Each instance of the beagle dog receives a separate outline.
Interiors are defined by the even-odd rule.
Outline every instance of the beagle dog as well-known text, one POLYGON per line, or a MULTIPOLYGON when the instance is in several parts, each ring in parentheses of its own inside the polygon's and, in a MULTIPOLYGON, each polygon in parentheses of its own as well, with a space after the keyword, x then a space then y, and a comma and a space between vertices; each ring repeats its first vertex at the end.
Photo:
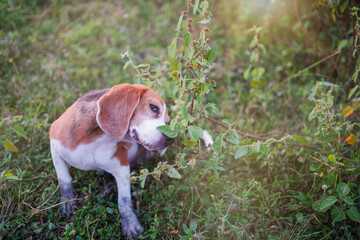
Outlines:
POLYGON ((82 170, 95 170, 106 171, 114 176, 118 190, 118 203, 122 220, 123 233, 131 239, 133 234, 140 234, 143 230, 133 210, 131 198, 129 175, 130 177, 130 167, 153 157, 155 151, 162 156, 172 140, 157 129, 158 126, 165 125, 169 120, 165 103, 160 96, 151 89, 143 85, 120 84, 108 89, 90 91, 81 97, 72 105, 51 125, 49 133, 52 159, 55 167, 60 188, 62 207, 63 213, 69 216, 76 207, 74 190, 68 168, 69 165, 82 170))

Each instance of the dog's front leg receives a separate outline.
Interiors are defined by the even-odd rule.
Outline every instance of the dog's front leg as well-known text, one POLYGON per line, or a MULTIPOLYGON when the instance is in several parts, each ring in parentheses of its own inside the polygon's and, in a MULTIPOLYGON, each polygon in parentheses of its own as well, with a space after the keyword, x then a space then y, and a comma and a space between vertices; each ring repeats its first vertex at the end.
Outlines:
POLYGON ((115 178, 117 184, 118 192, 118 204, 120 209, 120 213, 122 218, 122 225, 123 233, 131 239, 132 239, 132 234, 138 235, 143 231, 143 227, 140 224, 134 212, 132 205, 131 197, 130 180, 130 166, 122 166, 116 171, 112 171, 112 174, 115 178))
POLYGON ((62 204, 62 212, 68 216, 70 216, 77 207, 76 201, 72 199, 75 199, 75 192, 72 185, 72 179, 70 174, 69 173, 68 164, 59 156, 55 150, 51 146, 51 152, 53 161, 56 171, 59 184, 60 188, 60 193, 61 195, 60 202, 64 204, 62 204))

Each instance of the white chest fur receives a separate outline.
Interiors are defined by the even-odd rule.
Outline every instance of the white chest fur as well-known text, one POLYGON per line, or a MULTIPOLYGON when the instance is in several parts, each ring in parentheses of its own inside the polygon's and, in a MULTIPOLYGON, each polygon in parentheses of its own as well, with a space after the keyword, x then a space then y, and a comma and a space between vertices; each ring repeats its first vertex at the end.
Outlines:
MULTIPOLYGON (((102 170, 108 172, 115 168, 119 167, 120 161, 113 157, 117 149, 117 143, 121 141, 119 141, 106 134, 105 134, 93 142, 86 144, 80 144, 73 150, 66 148, 62 145, 60 141, 53 139, 51 141, 51 145, 52 151, 54 151, 66 162, 71 166, 83 170, 102 170)), ((133 143, 131 147, 128 152, 128 158, 130 162, 136 155, 138 148, 137 143, 133 143)))

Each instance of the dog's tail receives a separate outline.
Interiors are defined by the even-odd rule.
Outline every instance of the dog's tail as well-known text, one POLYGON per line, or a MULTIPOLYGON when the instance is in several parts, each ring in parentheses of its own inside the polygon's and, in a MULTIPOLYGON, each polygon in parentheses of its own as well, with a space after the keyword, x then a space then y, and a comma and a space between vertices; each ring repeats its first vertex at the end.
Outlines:
POLYGON ((206 146, 209 151, 210 149, 210 147, 214 142, 212 137, 207 130, 203 130, 203 135, 202 140, 204 141, 205 145, 206 146))

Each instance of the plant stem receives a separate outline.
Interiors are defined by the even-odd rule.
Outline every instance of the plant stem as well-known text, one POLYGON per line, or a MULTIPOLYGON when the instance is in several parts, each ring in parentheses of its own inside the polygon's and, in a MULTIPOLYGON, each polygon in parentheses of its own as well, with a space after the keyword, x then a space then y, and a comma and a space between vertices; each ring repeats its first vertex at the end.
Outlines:
MULTIPOLYGON (((316 149, 320 147, 313 145, 304 145, 296 143, 290 142, 278 142, 275 140, 274 142, 284 145, 287 145, 301 147, 312 149, 316 149)), ((268 139, 264 137, 260 137, 255 135, 249 134, 244 133, 238 130, 233 128, 233 130, 234 130, 244 138, 251 138, 264 141, 264 140, 268 140, 268 139)), ((217 120, 210 117, 208 117, 206 118, 213 122, 223 127, 228 129, 229 127, 229 126, 217 120)))

